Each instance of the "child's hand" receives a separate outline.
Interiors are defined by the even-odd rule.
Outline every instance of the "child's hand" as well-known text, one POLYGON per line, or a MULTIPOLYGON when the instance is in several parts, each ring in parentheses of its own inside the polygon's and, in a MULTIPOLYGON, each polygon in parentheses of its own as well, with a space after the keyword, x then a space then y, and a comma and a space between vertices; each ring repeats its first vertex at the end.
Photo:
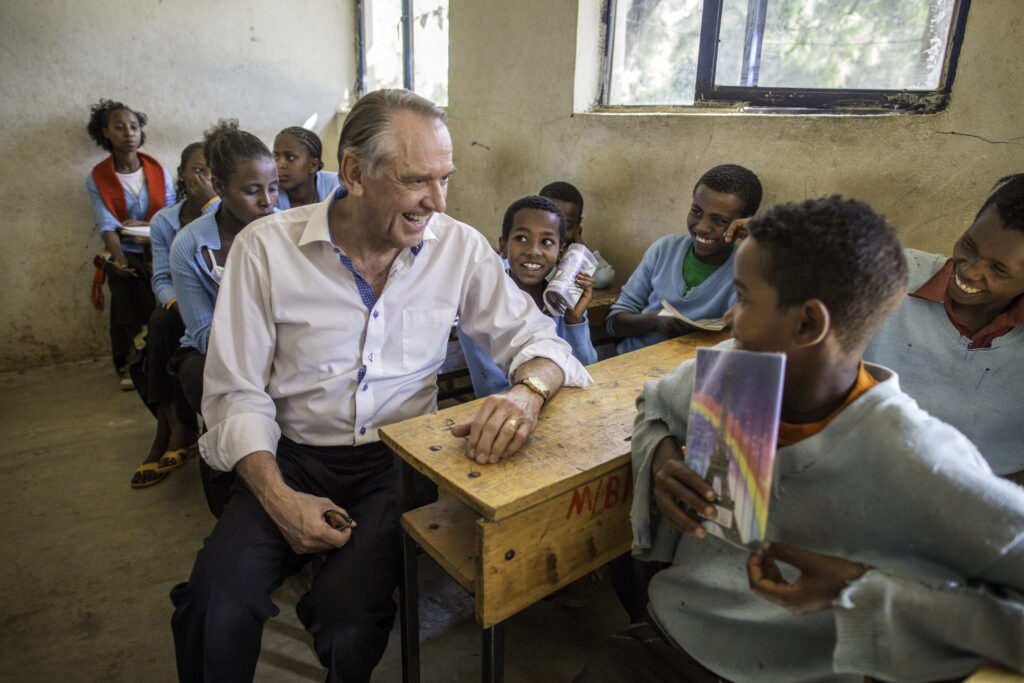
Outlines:
POLYGON ((186 174, 185 179, 186 193, 190 202, 194 202, 201 208, 212 199, 217 196, 213 188, 210 175, 191 172, 186 174))
POLYGON ((680 448, 674 438, 668 436, 658 444, 652 465, 654 498, 663 516, 675 527, 684 533, 703 539, 707 534, 696 515, 686 510, 688 508, 709 519, 715 519, 716 511, 712 504, 717 498, 713 488, 699 476, 685 465, 680 448))
POLYGON ((837 557, 824 555, 788 546, 783 544, 766 542, 761 553, 751 555, 747 563, 748 580, 751 590, 756 594, 798 615, 809 614, 830 608, 833 601, 847 584, 861 577, 867 570, 868 566, 837 557), (784 579, 775 560, 786 563, 801 571, 801 575, 792 585, 784 579))
POLYGON ((741 218, 733 221, 726 230, 723 236, 726 243, 731 243, 737 240, 742 240, 749 236, 749 232, 746 226, 750 218, 741 218))
POLYGON ((566 324, 578 324, 584 322, 584 315, 592 297, 594 280, 592 276, 582 272, 576 275, 575 284, 582 289, 581 296, 575 307, 571 310, 566 310, 564 316, 566 324))
POLYGON ((668 316, 658 315, 657 311, 646 314, 653 317, 655 329, 666 337, 670 339, 693 332, 695 329, 673 316, 668 316))

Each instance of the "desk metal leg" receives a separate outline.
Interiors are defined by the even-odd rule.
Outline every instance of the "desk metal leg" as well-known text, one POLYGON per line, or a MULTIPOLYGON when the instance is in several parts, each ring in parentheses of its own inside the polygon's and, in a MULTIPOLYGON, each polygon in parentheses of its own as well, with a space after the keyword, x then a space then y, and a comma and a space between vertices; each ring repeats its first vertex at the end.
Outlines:
POLYGON ((502 683, 504 679, 504 622, 500 622, 489 628, 483 630, 483 683, 502 683))
MULTIPOLYGON (((416 543, 405 531, 400 530, 401 553, 403 568, 399 592, 400 629, 403 683, 420 683, 419 627, 418 616, 418 583, 416 543)), ((399 520, 406 511, 414 508, 414 470, 395 454, 398 483, 396 500, 399 520)))

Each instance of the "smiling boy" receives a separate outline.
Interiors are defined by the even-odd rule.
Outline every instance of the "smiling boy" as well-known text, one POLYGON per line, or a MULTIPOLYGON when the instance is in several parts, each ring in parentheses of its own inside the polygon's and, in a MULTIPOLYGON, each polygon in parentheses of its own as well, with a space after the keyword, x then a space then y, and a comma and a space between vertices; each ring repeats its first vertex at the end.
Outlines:
POLYGON ((690 327, 673 317, 659 316, 663 299, 692 320, 721 317, 732 303, 735 293, 732 284, 733 243, 725 241, 725 233, 730 224, 737 219, 752 216, 758 209, 762 194, 760 180, 749 170, 733 163, 713 167, 703 175, 694 187, 692 203, 686 219, 687 233, 661 237, 647 250, 640 264, 623 287, 618 299, 610 308, 606 325, 610 334, 625 338, 616 346, 619 353, 635 350, 693 331, 690 327))
POLYGON ((1024 173, 1002 179, 954 246, 952 258, 908 249, 907 258, 910 265, 909 293, 895 313, 885 321, 865 351, 865 357, 898 371, 902 387, 928 412, 957 427, 972 440, 997 474, 1010 475, 1024 484, 1024 422, 1020 418, 1019 398, 1024 381, 1024 222, 1024 173))
MULTIPOLYGON (((901 390, 894 372, 861 362, 862 351, 885 315, 897 306, 904 291, 907 269, 896 234, 885 219, 860 202, 833 197, 775 207, 749 221, 750 237, 738 248, 735 259, 736 302, 727 314, 735 335, 734 349, 786 353, 782 414, 766 536, 768 541, 844 558, 909 577, 945 581, 979 580, 1018 589, 1024 586, 1024 491, 992 474, 973 445, 953 428, 927 415, 901 390)), ((650 581, 649 622, 608 641, 577 681, 718 681, 863 681, 863 675, 841 673, 834 659, 838 637, 832 609, 801 617, 755 595, 748 586, 747 551, 707 536, 697 514, 713 519, 715 491, 684 464, 680 446, 685 440, 696 363, 688 360, 658 382, 647 382, 637 402, 638 412, 632 441, 634 554, 646 560, 672 563, 650 581), (637 671, 650 665, 650 676, 637 671)), ((878 619, 891 619, 880 605, 878 619)))
MULTIPOLYGON (((565 217, 558 205, 551 200, 540 196, 528 196, 513 202, 504 215, 498 251, 508 264, 508 274, 522 292, 529 296, 541 311, 545 310, 542 297, 547 284, 547 277, 555 268, 566 242, 567 225, 565 217)), ((563 317, 553 317, 556 334, 569 343, 574 357, 586 366, 597 361, 597 354, 591 342, 586 310, 592 295, 593 278, 585 273, 579 273, 575 281, 583 290, 577 305, 572 309, 567 309, 563 317)), ((476 397, 480 398, 508 390, 510 385, 507 371, 502 369, 487 355, 485 351, 464 333, 460 324, 458 335, 467 363, 476 397)))

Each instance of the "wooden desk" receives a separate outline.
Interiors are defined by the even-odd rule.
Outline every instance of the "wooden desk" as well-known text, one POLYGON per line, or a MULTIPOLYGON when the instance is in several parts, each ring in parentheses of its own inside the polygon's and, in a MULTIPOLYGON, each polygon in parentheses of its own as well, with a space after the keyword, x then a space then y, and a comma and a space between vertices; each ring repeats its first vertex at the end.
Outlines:
POLYGON ((603 327, 608 312, 611 305, 617 300, 621 290, 621 285, 615 285, 605 289, 594 289, 592 293, 591 300, 587 308, 587 313, 590 326, 594 326, 603 327))
POLYGON ((503 620, 630 549, 632 536, 628 514, 631 501, 630 441, 635 413, 635 399, 645 379, 657 379, 694 354, 697 348, 728 338, 728 333, 695 333, 588 366, 595 383, 585 388, 564 388, 542 411, 537 428, 517 454, 494 465, 479 465, 465 457, 465 440, 451 437, 450 426, 473 418, 481 402, 475 401, 381 428, 380 437, 399 457, 399 505, 402 516, 404 573, 400 598, 404 682, 419 681, 416 543, 475 597, 476 619, 484 630, 484 680, 501 680, 503 665, 503 620), (412 469, 422 472, 451 497, 412 511, 412 469))

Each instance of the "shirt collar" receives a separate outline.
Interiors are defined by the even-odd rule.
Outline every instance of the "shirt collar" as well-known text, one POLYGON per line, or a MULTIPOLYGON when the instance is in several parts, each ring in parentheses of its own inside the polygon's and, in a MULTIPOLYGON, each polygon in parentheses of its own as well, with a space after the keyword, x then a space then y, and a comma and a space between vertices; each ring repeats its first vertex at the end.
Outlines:
MULTIPOLYGON (((297 245, 301 246, 318 241, 323 241, 335 247, 330 233, 328 221, 330 210, 336 200, 345 198, 348 194, 347 189, 344 185, 340 185, 329 198, 319 203, 304 228, 297 245)), ((423 239, 416 245, 409 249, 413 256, 418 255, 427 241, 437 241, 437 237, 431 229, 431 225, 438 214, 434 213, 424 231, 423 239)))
POLYGON ((954 319, 950 303, 947 296, 948 286, 953 274, 953 262, 950 258, 927 282, 909 295, 911 296, 944 305, 949 320, 962 336, 970 340, 969 349, 989 347, 994 339, 1003 335, 1024 322, 1024 296, 1018 297, 1008 309, 994 318, 990 323, 973 335, 962 325, 954 319))

